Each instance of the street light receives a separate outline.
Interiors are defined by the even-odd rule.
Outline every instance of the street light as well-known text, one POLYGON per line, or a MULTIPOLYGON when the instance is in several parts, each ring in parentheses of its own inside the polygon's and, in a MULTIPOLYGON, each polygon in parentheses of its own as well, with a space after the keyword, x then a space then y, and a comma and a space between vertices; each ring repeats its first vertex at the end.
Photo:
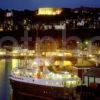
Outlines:
POLYGON ((87 41, 85 41, 85 44, 88 45, 90 43, 87 41))

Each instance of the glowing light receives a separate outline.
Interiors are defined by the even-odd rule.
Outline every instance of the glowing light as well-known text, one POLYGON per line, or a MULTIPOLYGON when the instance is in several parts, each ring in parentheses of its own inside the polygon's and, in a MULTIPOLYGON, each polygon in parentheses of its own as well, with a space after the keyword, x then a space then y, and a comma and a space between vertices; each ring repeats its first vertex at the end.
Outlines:
POLYGON ((17 73, 15 74, 19 76, 20 72, 18 69, 15 73, 17 73))
POLYGON ((51 64, 47 61, 45 61, 45 66, 49 66, 51 64))
POLYGON ((81 42, 77 41, 77 45, 78 44, 81 42))
POLYGON ((85 44, 88 45, 89 43, 89 41, 85 41, 85 44))
POLYGON ((70 61, 55 61, 54 65, 57 65, 55 66, 59 65, 68 66, 72 66, 72 62, 70 61))
POLYGON ((100 51, 97 53, 100 54, 100 51))
POLYGON ((65 53, 66 56, 73 56, 72 53, 65 53))
POLYGON ((60 61, 55 61, 54 65, 57 66, 55 65, 60 65, 60 61))
POLYGON ((38 58, 38 57, 34 59, 33 65, 39 66, 43 65, 43 59, 42 58, 38 58))
POLYGON ((37 65, 39 64, 35 61, 34 60, 33 65, 37 65))
POLYGON ((0 31, 3 31, 3 29, 4 28, 0 27, 0 31))
POLYGON ((36 15, 59 15, 62 11, 62 9, 58 8, 39 8, 38 10, 38 14, 36 15))
POLYGON ((90 54, 89 56, 90 58, 94 56, 90 54))
POLYGON ((14 15, 13 14, 12 12, 7 12, 6 15, 6 17, 10 17, 14 15))
POLYGON ((64 61, 64 66, 72 66, 72 62, 70 61, 64 61))
POLYGON ((18 60, 16 59, 12 59, 12 67, 14 70, 17 66, 18 68, 18 60))
POLYGON ((6 53, 7 52, 0 51, 0 55, 5 55, 6 53))
POLYGON ((13 50, 12 53, 19 53, 19 50, 13 50))
POLYGON ((96 61, 96 59, 95 58, 91 58, 91 61, 96 61))

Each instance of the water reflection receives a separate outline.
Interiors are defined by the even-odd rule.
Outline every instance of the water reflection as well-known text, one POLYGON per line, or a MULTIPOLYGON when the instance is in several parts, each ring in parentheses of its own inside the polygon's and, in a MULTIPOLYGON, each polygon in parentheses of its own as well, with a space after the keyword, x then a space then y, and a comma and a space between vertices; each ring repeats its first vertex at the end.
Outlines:
MULTIPOLYGON (((0 100, 10 100, 10 98, 11 94, 12 94, 9 80, 9 76, 11 72, 11 70, 17 67, 21 67, 24 66, 25 62, 25 60, 21 59, 0 59, 0 100)), ((33 61, 31 59, 30 58, 29 62, 33 61)))
MULTIPOLYGON (((5 68, 5 61, 6 60, 2 59, 0 61, 0 97, 4 94, 2 94, 3 90, 3 86, 4 80, 5 68)), ((0 98, 0 99, 1 99, 2 98, 0 98)))

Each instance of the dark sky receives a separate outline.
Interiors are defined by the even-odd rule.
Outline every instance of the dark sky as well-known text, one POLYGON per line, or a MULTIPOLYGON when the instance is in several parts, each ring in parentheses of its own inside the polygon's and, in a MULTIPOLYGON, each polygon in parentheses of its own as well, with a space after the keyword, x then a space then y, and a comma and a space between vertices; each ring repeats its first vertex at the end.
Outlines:
POLYGON ((73 8, 82 6, 89 7, 99 7, 100 9, 100 0, 0 0, 0 8, 7 9, 20 9, 18 10, 23 9, 34 9, 40 7, 64 7, 71 8, 69 7, 73 8))

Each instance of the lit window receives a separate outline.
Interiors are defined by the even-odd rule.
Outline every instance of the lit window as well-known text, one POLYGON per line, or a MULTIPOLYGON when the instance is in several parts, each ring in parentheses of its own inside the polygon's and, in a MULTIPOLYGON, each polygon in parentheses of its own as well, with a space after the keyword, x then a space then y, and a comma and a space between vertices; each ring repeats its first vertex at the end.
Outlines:
POLYGON ((38 14, 36 15, 57 15, 61 14, 62 10, 61 8, 39 8, 38 10, 38 14))

